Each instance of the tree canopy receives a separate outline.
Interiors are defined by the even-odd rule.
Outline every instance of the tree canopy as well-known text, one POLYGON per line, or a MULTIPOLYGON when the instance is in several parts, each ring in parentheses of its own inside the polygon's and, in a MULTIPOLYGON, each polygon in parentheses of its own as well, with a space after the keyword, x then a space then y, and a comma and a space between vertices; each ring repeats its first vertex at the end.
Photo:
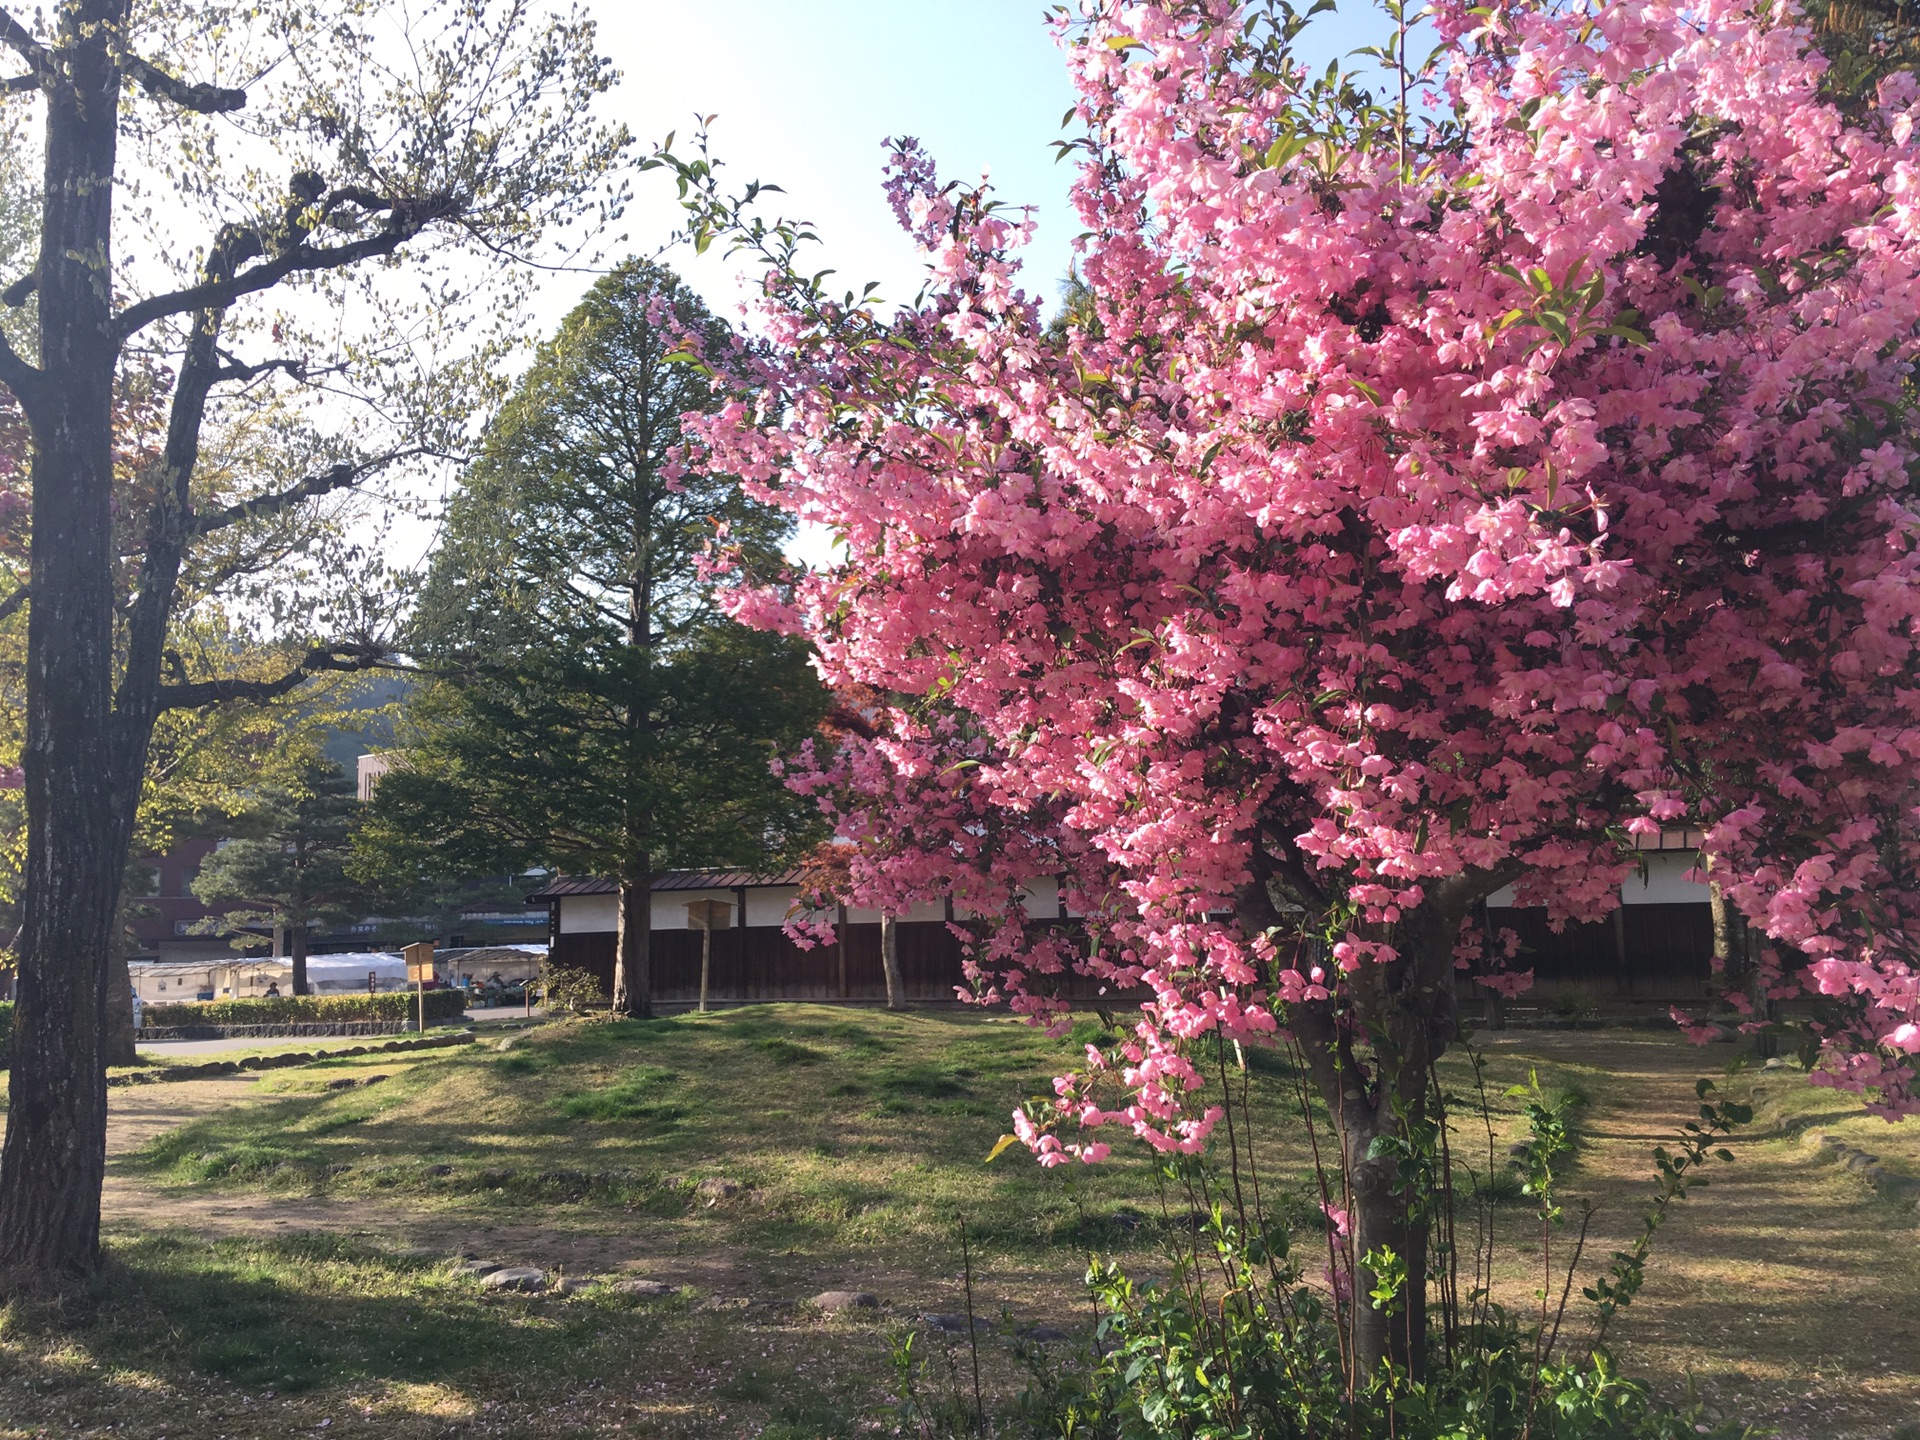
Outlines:
MULTIPOLYGON (((876 755, 919 776, 965 767, 944 804, 993 806, 1071 831, 1075 904, 1103 940, 1084 968, 1155 993, 1137 1032, 1019 1120, 1043 1161, 1099 1158, 1115 1125, 1166 1151, 1200 1151, 1223 1111, 1193 1052, 1205 1037, 1297 1036, 1342 1130, 1358 1237, 1424 1273, 1424 1231, 1401 1197, 1395 1155, 1424 1121, 1433 1059, 1453 1041, 1458 969, 1500 978, 1505 950, 1472 923, 1478 903, 1504 886, 1570 920, 1615 907, 1639 837, 1693 825, 1726 895, 1766 936, 1762 988, 1823 998, 1821 1082, 1860 1091, 1884 1115, 1919 1109, 1920 781, 1912 368, 1920 343, 1920 228, 1909 200, 1920 85, 1894 73, 1856 110, 1828 98, 1825 62, 1789 15, 1736 4, 1434 7, 1441 49, 1423 70, 1392 35, 1372 53, 1387 83, 1300 66, 1291 7, 1092 3, 1064 32, 1079 93, 1076 198, 1091 308, 1051 336, 1016 267, 1030 224, 900 142, 887 193, 930 268, 920 300, 890 316, 806 273, 801 229, 743 212, 705 160, 676 159, 700 239, 750 249, 769 271, 762 346, 716 367, 739 378, 741 401, 699 422, 700 465, 748 477, 751 494, 834 523, 848 558, 788 595, 741 587, 738 614, 816 637, 829 680, 903 694, 876 755), (942 761, 944 707, 964 713, 965 751, 942 761)), ((1408 1364, 1425 1326, 1416 1293, 1395 1322, 1355 1305, 1356 1354, 1408 1364)), ((1047 960, 1005 959, 999 981, 1051 1014, 1047 960)), ((869 765, 842 792, 850 808, 895 806, 897 789, 869 765)), ((931 888, 937 859, 903 843, 886 865, 931 888)), ((1010 881, 1030 850, 1013 824, 1002 864, 1010 881)))
MULTIPOLYGON (((679 358, 687 348, 727 347, 726 331, 669 271, 633 260, 598 282, 539 355, 489 427, 481 455, 451 505, 418 610, 413 650, 440 676, 413 708, 404 759, 381 781, 363 846, 362 872, 399 887, 449 873, 549 865, 616 878, 633 907, 644 907, 652 874, 673 866, 766 864, 809 834, 809 807, 771 775, 771 762, 809 732, 824 704, 802 642, 737 626, 715 607, 706 562, 716 541, 734 548, 731 562, 774 577, 793 522, 781 510, 746 498, 730 475, 676 471, 682 415, 715 404, 709 379, 679 358)), ((638 925, 623 930, 621 974, 643 965, 638 925)))

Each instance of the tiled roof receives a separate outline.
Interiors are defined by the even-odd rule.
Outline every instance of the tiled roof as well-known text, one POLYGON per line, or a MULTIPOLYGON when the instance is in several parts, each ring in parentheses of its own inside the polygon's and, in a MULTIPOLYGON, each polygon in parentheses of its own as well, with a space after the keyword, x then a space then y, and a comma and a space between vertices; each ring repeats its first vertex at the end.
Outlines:
MULTIPOLYGON (((656 877, 652 886, 653 892, 775 887, 797 885, 801 876, 798 868, 766 874, 734 870, 681 870, 664 872, 656 877)), ((525 897, 530 902, 547 901, 571 896, 615 894, 618 887, 612 880, 594 877, 557 876, 541 890, 525 897)))

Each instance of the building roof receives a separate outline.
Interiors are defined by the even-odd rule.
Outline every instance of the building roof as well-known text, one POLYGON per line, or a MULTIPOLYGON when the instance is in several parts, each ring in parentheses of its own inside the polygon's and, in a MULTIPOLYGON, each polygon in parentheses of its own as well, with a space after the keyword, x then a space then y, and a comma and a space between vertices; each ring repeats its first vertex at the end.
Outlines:
MULTIPOLYGON (((796 868, 778 872, 762 873, 734 870, 710 870, 702 869, 667 871, 656 876, 651 887, 654 892, 692 891, 793 886, 800 883, 801 871, 796 868)), ((617 893, 617 884, 609 878, 555 876, 543 889, 526 896, 528 902, 548 901, 567 897, 617 893)))

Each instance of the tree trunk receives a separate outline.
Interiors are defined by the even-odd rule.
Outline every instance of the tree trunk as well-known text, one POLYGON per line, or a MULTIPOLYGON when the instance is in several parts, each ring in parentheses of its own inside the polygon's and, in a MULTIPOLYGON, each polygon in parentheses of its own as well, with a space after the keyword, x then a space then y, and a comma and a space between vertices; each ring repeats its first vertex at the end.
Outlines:
POLYGON ((132 983, 127 961, 124 955, 116 953, 111 957, 108 968, 107 1017, 107 1033, 104 1046, 105 1063, 110 1066, 131 1066, 139 1063, 135 1025, 132 983))
POLYGON ((291 993, 295 996, 305 996, 311 993, 307 967, 309 936, 306 924, 302 922, 288 927, 288 948, 291 971, 290 982, 291 993))
POLYGON ((899 964, 897 923, 894 915, 882 913, 880 941, 887 996, 887 1009, 896 1011, 905 1010, 907 1006, 903 980, 899 964))
POLYGON ((711 945, 712 927, 710 920, 702 925, 702 950, 698 1005, 698 1013, 707 1013, 710 981, 711 945))
POLYGON ((106 1098, 103 1046, 112 931, 125 863, 132 806, 114 732, 112 397, 118 347, 112 325, 111 217, 121 85, 110 51, 123 34, 128 0, 86 0, 62 8, 59 40, 65 55, 58 82, 47 87, 42 238, 37 271, 41 370, 28 386, 14 385, 31 429, 33 508, 23 771, 28 830, 8 1127, 0 1159, 0 1289, 43 1290, 92 1271, 98 1264, 100 1193, 104 1173, 106 1098))
POLYGON ((616 952, 612 1008, 616 1014, 643 1017, 652 1015, 652 994, 650 964, 651 904, 651 873, 635 878, 623 877, 620 883, 617 902, 616 952))
POLYGON ((1346 1317, 1355 1376, 1368 1377, 1388 1363, 1419 1380, 1426 1374, 1430 1233, 1399 1156, 1426 1143, 1430 1113, 1430 1068, 1458 1033, 1452 954, 1462 918, 1423 907, 1402 918, 1393 939, 1401 958, 1389 965, 1365 965, 1346 980, 1350 1026, 1326 1002, 1299 1004, 1291 1013, 1294 1031, 1338 1133, 1350 1208, 1355 1291, 1346 1317), (1363 1257, 1389 1249, 1402 1265, 1405 1281, 1393 1306, 1377 1309, 1370 1293, 1383 1278, 1363 1257))

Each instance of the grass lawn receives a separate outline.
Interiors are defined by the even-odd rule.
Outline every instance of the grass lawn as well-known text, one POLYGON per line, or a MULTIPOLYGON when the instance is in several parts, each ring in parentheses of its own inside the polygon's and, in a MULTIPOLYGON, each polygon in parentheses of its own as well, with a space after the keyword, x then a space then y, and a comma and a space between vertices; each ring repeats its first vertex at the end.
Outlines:
MULTIPOLYGON (((978 1312, 1085 1332, 1089 1316, 1077 1282, 1090 1249, 1119 1256, 1132 1271, 1165 1274, 1164 1244, 1186 1234, 1187 1198, 1161 1195, 1153 1166, 1124 1143, 1108 1165, 1044 1172, 1017 1152, 983 1163, 1017 1101, 1038 1093, 1096 1025, 1058 1042, 1002 1018, 771 1006, 651 1022, 561 1023, 448 1051, 335 1059, 228 1084, 215 1110, 165 1129, 112 1167, 112 1267, 77 1328, 25 1311, 0 1312, 0 1434, 150 1433, 180 1440, 312 1430, 331 1435, 841 1436, 890 1430, 888 1341, 920 1312, 963 1308, 958 1225, 970 1235, 978 1312), (647 1276, 677 1288, 655 1300, 593 1287, 572 1295, 498 1295, 448 1271, 459 1250, 578 1276, 647 1276), (854 1317, 822 1317, 790 1303, 829 1288, 869 1289, 887 1304, 854 1317)), ((1802 1140, 1809 1128, 1859 1137, 1895 1168, 1920 1161, 1920 1128, 1892 1129, 1793 1073, 1744 1076, 1762 1111, 1738 1155, 1663 1233, 1647 1290, 1615 1336, 1629 1365, 1677 1393, 1692 1379, 1714 1401, 1785 1436, 1886 1438, 1920 1417, 1920 1264, 1914 1218, 1802 1140)), ((1692 1115, 1692 1078, 1716 1071, 1732 1054, 1636 1031, 1487 1036, 1499 1165, 1517 1120, 1503 1089, 1538 1067, 1543 1084, 1580 1091, 1585 1142, 1567 1191, 1597 1200, 1595 1256, 1632 1231, 1654 1143, 1692 1115)), ((1303 1224, 1314 1214, 1290 1077, 1272 1055, 1253 1054, 1253 1113, 1268 1194, 1303 1224)), ((1008 1343, 994 1338, 983 1349, 986 1389, 1004 1396, 1020 1383, 1008 1343)), ((1537 1279, 1517 1247, 1495 1283, 1523 1304, 1537 1279)), ((1530 1214, 1517 1197, 1499 1212, 1518 1248, 1529 1244, 1530 1214)), ((193 1086, 138 1087, 144 1104, 193 1086)), ((939 1363, 952 1342, 922 1338, 939 1363)))

